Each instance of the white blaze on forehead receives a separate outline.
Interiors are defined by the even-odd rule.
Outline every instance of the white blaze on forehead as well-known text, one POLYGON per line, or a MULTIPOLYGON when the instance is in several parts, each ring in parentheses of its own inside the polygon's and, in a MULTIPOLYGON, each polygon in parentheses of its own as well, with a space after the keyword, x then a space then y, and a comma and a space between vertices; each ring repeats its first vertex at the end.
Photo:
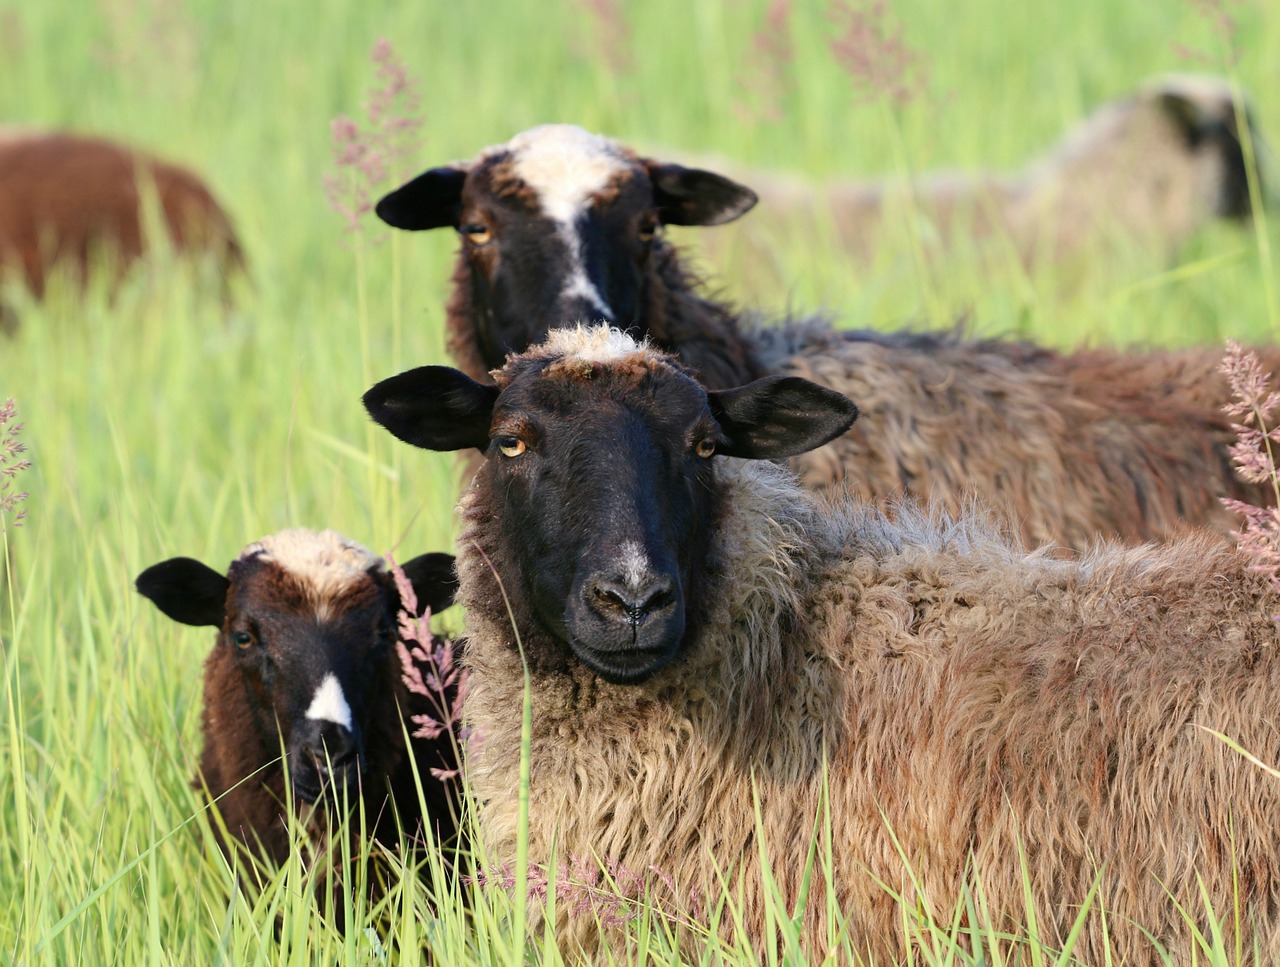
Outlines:
POLYGON ((622 544, 619 560, 620 573, 623 581, 630 589, 634 590, 644 584, 651 571, 650 563, 643 549, 637 542, 627 541, 622 544))
POLYGON ((382 569, 383 560, 356 543, 331 530, 320 532, 300 528, 281 531, 247 547, 240 556, 242 560, 252 557, 276 564, 306 585, 316 600, 319 618, 327 616, 326 603, 367 578, 370 568, 382 569))
POLYGON ((615 177, 631 170, 635 163, 615 142, 572 125, 544 125, 516 136, 507 145, 514 173, 537 195, 544 214, 554 221, 569 258, 569 268, 560 296, 566 300, 583 299, 606 318, 613 318, 613 310, 587 275, 577 223, 579 216, 589 208, 595 195, 606 188, 615 177))
POLYGON ((617 362, 647 351, 647 343, 639 343, 628 334, 607 325, 577 326, 550 330, 539 354, 602 363, 617 362))
POLYGON ((304 714, 306 718, 312 720, 323 720, 335 723, 351 732, 353 723, 352 713, 341 686, 336 677, 331 673, 325 676, 316 692, 310 705, 304 714))
POLYGON ((615 142, 572 125, 544 125, 518 135, 507 144, 515 174, 538 195, 543 211, 553 219, 571 224, 589 204, 593 196, 607 187, 613 178, 633 168, 636 163, 615 142))

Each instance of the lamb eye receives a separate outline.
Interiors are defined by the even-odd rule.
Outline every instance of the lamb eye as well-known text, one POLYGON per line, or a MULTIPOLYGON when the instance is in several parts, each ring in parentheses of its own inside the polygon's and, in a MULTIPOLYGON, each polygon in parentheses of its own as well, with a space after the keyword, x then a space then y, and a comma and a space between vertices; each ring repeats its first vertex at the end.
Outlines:
POLYGON ((240 650, 246 650, 253 646, 254 642, 254 636, 248 632, 241 631, 231 633, 231 640, 240 650))
POLYGON ((485 225, 481 223, 467 223, 460 226, 459 232, 472 244, 476 246, 482 246, 488 243, 492 239, 492 234, 489 228, 485 225))
POLYGON ((710 438, 704 438, 695 445, 695 452, 698 457, 706 459, 711 457, 715 452, 715 441, 710 438))
POLYGON ((513 458, 518 457, 528 450, 525 442, 516 435, 496 437, 496 441, 502 454, 509 458, 513 458))
POLYGON ((641 241, 646 242, 652 241, 657 233, 658 227, 657 222, 651 221, 645 221, 640 226, 638 232, 638 236, 641 241))

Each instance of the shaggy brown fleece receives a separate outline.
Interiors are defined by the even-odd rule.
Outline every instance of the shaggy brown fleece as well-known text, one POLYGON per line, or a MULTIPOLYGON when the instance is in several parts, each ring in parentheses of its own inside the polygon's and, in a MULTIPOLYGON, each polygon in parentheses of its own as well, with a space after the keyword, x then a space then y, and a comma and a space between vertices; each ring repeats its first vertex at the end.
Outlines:
MULTIPOLYGON (((814 823, 827 785, 835 900, 847 918, 850 948, 883 964, 908 954, 901 917, 917 904, 944 923, 952 919, 965 884, 980 884, 992 926, 1016 932, 1029 921, 1023 890, 1029 889, 1042 940, 1062 942, 1096 877, 1101 886, 1075 952, 1087 963, 1157 963, 1147 929, 1179 963, 1189 963, 1195 940, 1176 903, 1203 929, 1206 896, 1219 918, 1240 914, 1246 952, 1256 938, 1267 961, 1280 956, 1280 784, 1205 731, 1221 730, 1268 763, 1280 762, 1276 699, 1280 691, 1280 601, 1226 544, 1203 534, 1148 548, 1101 547, 1078 563, 1025 554, 975 527, 900 508, 895 521, 852 501, 826 508, 778 466, 716 458, 724 510, 712 545, 701 632, 679 660, 639 686, 610 686, 573 660, 531 667, 530 861, 541 864, 597 860, 648 879, 652 901, 680 924, 722 895, 721 877, 739 897, 752 941, 761 953, 777 942, 767 934, 758 858, 764 851, 790 911, 797 902, 814 823)), ((524 672, 499 588, 483 555, 501 546, 482 482, 463 495, 459 569, 473 668, 465 707, 476 736, 467 763, 492 861, 515 864, 524 672)), ((823 887, 816 885, 800 915, 803 944, 814 963, 831 949, 823 887)), ((558 936, 566 948, 599 954, 600 931, 594 916, 560 903, 558 936)), ((522 626, 526 654, 554 654, 557 644, 522 626)), ((505 559, 492 560, 510 588, 518 579, 505 559)), ((695 956, 696 935, 680 933, 695 956)))
POLYGON ((70 264, 83 281, 94 257, 106 258, 122 274, 148 247, 142 206, 146 191, 153 191, 171 243, 179 252, 213 254, 225 271, 243 267, 243 254, 228 217, 199 177, 191 172, 125 146, 102 139, 62 133, 21 132, 0 141, 0 278, 12 276, 24 282, 37 297, 43 294, 49 273, 57 264, 70 264))
MULTIPOLYGON (((886 508, 904 494, 932 502, 957 515, 976 498, 1031 546, 1052 542, 1081 550, 1102 536, 1134 543, 1166 538, 1190 524, 1229 534, 1239 528, 1238 518, 1223 509, 1218 498, 1231 496, 1265 506, 1275 500, 1270 488, 1244 483, 1233 471, 1228 448, 1236 439, 1220 407, 1230 398, 1218 348, 1144 352, 1097 349, 1063 355, 1014 342, 966 340, 959 333, 892 336, 863 333, 815 338, 798 354, 776 359, 775 368, 840 390, 857 403, 862 417, 844 437, 794 460, 793 465, 808 487, 821 490, 847 489, 886 508)), ((1280 349, 1259 349, 1265 365, 1280 367, 1280 349)))

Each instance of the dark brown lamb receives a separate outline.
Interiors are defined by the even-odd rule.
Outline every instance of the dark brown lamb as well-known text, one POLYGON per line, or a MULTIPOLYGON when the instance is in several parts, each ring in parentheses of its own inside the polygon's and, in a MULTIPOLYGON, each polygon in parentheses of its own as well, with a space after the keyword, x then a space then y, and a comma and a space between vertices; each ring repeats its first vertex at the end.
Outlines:
MULTIPOLYGON (((325 850, 326 811, 347 796, 353 816, 359 799, 372 835, 393 848, 403 831, 413 842, 429 824, 438 843, 449 843, 456 835, 457 791, 453 782, 435 777, 431 770, 457 768, 454 738, 447 731, 436 740, 404 739, 414 714, 440 715, 430 700, 407 691, 395 643, 400 597, 382 559, 336 533, 286 530, 247 547, 224 575, 190 558, 175 558, 150 567, 137 578, 137 589, 170 618, 185 624, 217 627, 217 639, 205 662, 201 724, 203 747, 196 783, 216 803, 221 822, 218 837, 224 852, 239 852, 280 865, 291 851, 288 806, 306 825, 318 858, 325 850), (418 796, 418 780, 425 796, 425 815, 418 796)), ((456 586, 450 554, 430 554, 407 562, 403 568, 422 604, 436 611, 450 606, 456 586)))
MULTIPOLYGON (((550 329, 579 319, 607 321, 680 356, 710 388, 730 388, 771 372, 805 376, 855 398, 865 415, 848 434, 819 450, 796 458, 794 465, 811 488, 847 489, 887 507, 904 494, 959 512, 976 498, 1030 545, 1050 542, 1081 549, 1102 536, 1137 542, 1168 536, 1187 524, 1229 533, 1236 523, 1217 501, 1221 495, 1267 504, 1273 496, 1236 478, 1226 449, 1234 438, 1218 407, 1230 397, 1213 349, 1153 352, 1095 349, 1068 355, 1014 341, 968 339, 957 333, 838 333, 817 319, 773 328, 742 317, 732 306, 704 294, 660 229, 664 225, 716 225, 739 217, 756 201, 752 191, 714 173, 639 157, 627 147, 569 125, 549 125, 526 132, 468 162, 429 170, 380 201, 376 211, 392 226, 413 230, 453 226, 462 237, 448 308, 449 346, 464 372, 483 383, 506 357, 540 342, 550 329)), ((1280 351, 1263 350, 1264 362, 1280 365, 1280 351)))

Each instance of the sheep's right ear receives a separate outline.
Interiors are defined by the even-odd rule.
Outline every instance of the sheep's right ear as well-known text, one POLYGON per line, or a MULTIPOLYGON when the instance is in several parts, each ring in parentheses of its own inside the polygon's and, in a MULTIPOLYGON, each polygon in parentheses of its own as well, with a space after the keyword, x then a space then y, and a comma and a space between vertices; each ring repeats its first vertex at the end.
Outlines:
POLYGON ((426 605, 434 615, 443 611, 453 605, 458 586, 453 554, 440 552, 422 554, 403 564, 401 568, 414 590, 420 608, 426 605))
POLYGON ((135 581, 136 590, 149 599, 167 616, 186 625, 222 627, 225 619, 225 602, 230 583, 226 576, 191 558, 178 557, 153 565, 142 572, 135 581))
POLYGON ((371 418, 401 440, 421 448, 436 451, 450 451, 474 447, 482 450, 487 449, 492 412, 499 392, 497 387, 480 384, 457 370, 442 366, 423 366, 381 381, 364 394, 363 403, 371 418))
POLYGON ((426 230, 444 227, 458 227, 461 215, 461 195, 468 172, 464 169, 449 166, 430 169, 379 200, 374 209, 379 218, 392 227, 411 231, 426 230))
POLYGON ((707 392, 712 413, 721 429, 722 439, 717 443, 716 452, 723 455, 751 459, 783 459, 821 446, 848 430, 858 416, 857 406, 842 394, 802 378, 791 376, 769 376, 735 389, 707 392))

